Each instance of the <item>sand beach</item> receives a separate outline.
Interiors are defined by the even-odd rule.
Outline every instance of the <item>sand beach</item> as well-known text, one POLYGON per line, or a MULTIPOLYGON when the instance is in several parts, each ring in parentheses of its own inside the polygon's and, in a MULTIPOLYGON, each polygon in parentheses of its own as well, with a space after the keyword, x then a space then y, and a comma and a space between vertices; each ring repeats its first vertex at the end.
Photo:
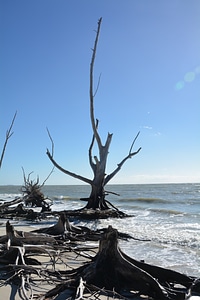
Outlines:
MULTIPOLYGON (((27 288, 24 284, 24 291, 22 286, 12 283, 11 285, 9 281, 3 285, 1 281, 0 291, 1 299, 19 300, 24 299, 42 299, 42 295, 55 286, 55 284, 53 285, 51 281, 47 279, 46 282, 40 278, 39 274, 40 266, 32 266, 36 271, 38 268, 38 276, 33 276, 35 283, 27 288)), ((70 251, 65 255, 61 256, 63 261, 59 261, 56 263, 52 263, 53 255, 55 255, 54 259, 56 259, 56 253, 53 253, 53 251, 49 245, 45 245, 46 254, 43 250, 40 254, 34 255, 34 258, 38 260, 42 264, 42 269, 46 269, 46 268, 59 271, 64 270, 71 267, 76 267, 88 259, 78 257, 78 253, 70 252, 70 251)), ((26 233, 30 233, 36 227, 30 226, 26 226, 19 223, 13 222, 14 227, 17 231, 26 233)), ((0 237, 6 236, 6 223, 2 222, 0 229, 0 237)), ((55 299, 66 299, 66 294, 55 299)), ((25 249, 29 250, 32 245, 25 245, 25 249)), ((40 242, 37 246, 36 244, 35 247, 41 247, 40 242)))
MULTIPOLYGON (((85 263, 90 257, 95 256, 98 250, 98 242, 92 242, 91 244, 85 243, 81 246, 79 242, 79 244, 74 245, 75 251, 71 250, 63 251, 62 255, 58 252, 54 251, 48 244, 44 247, 40 243, 34 247, 35 249, 41 247, 47 251, 41 251, 41 254, 34 255, 34 258, 38 260, 41 264, 41 266, 27 266, 27 268, 34 268, 34 273, 38 270, 38 274, 34 274, 30 274, 30 278, 25 277, 24 280, 27 281, 24 285, 20 284, 15 284, 9 280, 1 281, 1 285, 0 290, 1 299, 17 300, 28 299, 43 299, 43 295, 47 292, 52 289, 56 286, 56 279, 53 283, 49 277, 45 281, 40 275, 41 269, 44 270, 48 269, 54 271, 58 271, 58 272, 69 269, 77 268, 85 263), (91 248, 91 252, 87 250, 84 255, 84 248, 86 249, 88 244, 91 248), (79 251, 79 247, 83 248, 79 251), (30 280, 30 286, 28 283, 30 280), (31 284, 31 279, 33 281, 31 284)), ((14 227, 17 232, 30 233, 35 229, 35 225, 33 226, 10 221, 10 222, 14 227)), ((99 299, 103 300, 108 299, 113 299, 113 297, 106 296, 100 295, 94 292, 94 297, 90 294, 85 293, 84 299, 99 299)), ((60 300, 71 299, 67 292, 64 291, 55 298, 44 298, 47 299, 55 299, 60 300)), ((6 223, 2 222, 0 226, 0 237, 6 236, 6 223)), ((24 244, 27 251, 31 248, 34 248, 33 245, 24 244)), ((20 264, 18 269, 16 267, 16 272, 20 270, 20 264)), ((82 299, 77 296, 76 300, 77 299, 82 299)), ((73 248, 73 245, 69 247, 69 248, 73 248)), ((141 299, 139 298, 133 298, 136 299, 141 299)))
MULTIPOLYGON (((56 189, 50 186, 44 192, 53 199, 52 212, 47 214, 45 218, 32 220, 18 217, 15 215, 1 216, 0 225, 0 247, 1 252, 0 259, 1 276, 0 281, 0 294, 3 299, 38 299, 42 300, 44 295, 61 283, 65 282, 69 271, 76 270, 87 262, 91 263, 92 260, 100 250, 99 243, 100 236, 96 239, 84 235, 93 230, 97 230, 111 226, 121 232, 130 234, 135 239, 119 240, 119 246, 125 254, 117 253, 123 256, 122 266, 129 256, 128 267, 132 263, 131 259, 141 262, 144 258, 145 264, 151 264, 179 272, 186 275, 199 277, 199 258, 198 254, 199 234, 197 219, 199 212, 198 199, 196 199, 196 186, 190 185, 136 186, 126 186, 114 186, 124 196, 114 201, 115 206, 120 208, 124 211, 134 215, 130 218, 113 218, 91 222, 74 221, 64 227, 64 235, 54 232, 53 236, 48 235, 48 229, 56 225, 64 211, 80 207, 79 194, 75 194, 74 189, 60 186, 56 189), (12 229, 9 233, 13 243, 7 246, 6 225, 8 220, 16 235, 12 236, 12 229), (9 259, 3 255, 8 246, 15 251, 15 256, 9 259), (188 202, 188 189, 192 191, 188 202), (46 227, 46 234, 41 232, 46 227), (58 239, 54 235, 61 235, 58 239), (74 231, 69 230, 71 225, 74 231), (85 228, 81 233, 80 228, 85 228), (2 262, 2 258, 8 260, 2 262), (19 274, 15 279, 15 273, 19 274), (39 230, 36 235, 35 230, 39 230), (151 186, 151 194, 149 189, 151 186), (72 195, 70 199, 68 195, 72 195)), ((112 299, 117 298, 117 294, 113 295, 103 295, 104 290, 93 290, 89 292, 85 284, 84 299, 112 299)), ((59 300, 70 299, 69 291, 63 290, 56 296, 45 298, 59 300)), ((13 199, 13 195, 18 196, 15 190, 10 189, 1 195, 6 199, 13 199)), ((148 296, 137 296, 133 294, 129 299, 148 299, 148 296)), ((81 290, 82 286, 80 281, 80 294, 72 299, 81 299, 81 290)), ((81 188, 81 195, 88 194, 88 190, 81 188)), ((76 189, 80 194, 80 186, 76 189)), ((90 272, 94 271, 90 267, 90 272)), ((128 276, 133 276, 130 272, 128 276)))

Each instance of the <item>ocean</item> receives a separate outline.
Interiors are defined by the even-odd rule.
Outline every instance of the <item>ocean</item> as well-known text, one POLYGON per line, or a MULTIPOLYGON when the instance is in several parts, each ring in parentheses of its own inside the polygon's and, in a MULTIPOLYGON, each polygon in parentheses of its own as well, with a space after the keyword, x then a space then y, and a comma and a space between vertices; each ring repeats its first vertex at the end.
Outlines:
MULTIPOLYGON (((193 276, 200 277, 200 184, 195 183, 193 184, 157 184, 107 185, 106 190, 119 195, 108 194, 107 199, 119 209, 133 216, 128 218, 87 221, 78 224, 86 226, 94 229, 99 228, 104 228, 110 225, 122 232, 130 234, 133 238, 126 241, 119 240, 119 247, 128 255, 138 260, 143 260, 147 263, 175 270, 188 275, 193 276)), ((82 207, 86 204, 78 199, 88 197, 90 193, 90 186, 84 185, 49 186, 47 185, 42 188, 44 194, 53 200, 52 210, 60 210, 77 209, 82 207)), ((20 195, 20 186, 0 186, 0 199, 8 201, 20 195)), ((28 223, 31 226, 44 226, 45 219, 38 224, 28 223)), ((5 224, 0 225, 5 227, 5 224)))

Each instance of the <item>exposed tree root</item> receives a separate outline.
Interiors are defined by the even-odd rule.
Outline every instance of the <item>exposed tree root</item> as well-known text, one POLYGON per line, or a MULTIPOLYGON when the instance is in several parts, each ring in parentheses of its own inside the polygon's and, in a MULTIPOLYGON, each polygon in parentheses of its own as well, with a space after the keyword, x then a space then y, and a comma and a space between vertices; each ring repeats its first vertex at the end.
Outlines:
POLYGON ((65 211, 68 216, 69 217, 73 219, 76 218, 86 220, 107 219, 108 218, 120 218, 131 217, 134 215, 129 215, 119 210, 113 209, 107 209, 103 210, 93 209, 82 208, 82 209, 73 210, 69 210, 65 211))
POLYGON ((93 261, 72 271, 65 273, 68 278, 64 283, 59 285, 44 296, 44 299, 50 299, 67 289, 71 294, 72 299, 76 299, 76 294, 81 290, 83 294, 85 285, 93 286, 115 292, 126 298, 126 294, 133 297, 136 295, 146 295, 158 300, 173 299, 185 299, 188 290, 194 283, 194 279, 183 274, 170 270, 150 265, 134 260, 123 253, 118 246, 118 235, 116 230, 109 226, 108 229, 100 243, 99 250, 93 261))
MULTIPOLYGON (((105 228, 94 230, 92 230, 85 226, 76 226, 72 225, 69 221, 66 212, 61 212, 58 221, 55 225, 48 227, 37 229, 32 231, 32 232, 37 233, 44 233, 49 235, 53 235, 56 238, 60 238, 55 236, 65 237, 63 238, 68 239, 71 241, 99 241, 107 229, 105 228)), ((124 239, 129 239, 134 238, 130 235, 125 233, 119 232, 119 238, 124 239)))
MULTIPOLYGON (((94 257, 93 247, 79 244, 74 244, 62 239, 56 238, 48 233, 57 232, 59 237, 63 229, 66 230, 66 223, 70 228, 70 223, 66 222, 66 217, 61 215, 57 224, 43 230, 45 234, 40 231, 34 232, 24 233, 14 230, 13 226, 7 221, 7 242, 1 245, 0 262, 0 285, 11 283, 17 283, 24 295, 21 299, 28 299, 28 292, 32 293, 32 287, 48 283, 48 292, 33 296, 37 299, 54 299, 62 294, 68 299, 100 299, 101 294, 113 299, 133 299, 145 294, 148 299, 165 300, 177 300, 186 299, 187 295, 200 295, 199 280, 171 270, 147 264, 136 260, 126 255, 118 246, 118 231, 110 226, 100 236, 99 250, 94 257), (41 264, 40 256, 46 261, 41 264), (46 241, 42 240, 45 236, 46 241)), ((81 228, 71 226, 78 236, 81 228)))

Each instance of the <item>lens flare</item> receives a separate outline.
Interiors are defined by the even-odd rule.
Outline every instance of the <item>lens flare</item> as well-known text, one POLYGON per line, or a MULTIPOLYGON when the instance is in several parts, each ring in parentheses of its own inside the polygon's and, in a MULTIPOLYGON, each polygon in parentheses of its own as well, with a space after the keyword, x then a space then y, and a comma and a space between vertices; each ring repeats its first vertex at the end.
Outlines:
POLYGON ((195 71, 190 71, 185 74, 183 80, 179 80, 175 85, 175 90, 177 90, 178 91, 183 89, 186 83, 190 83, 194 81, 197 75, 198 76, 200 73, 200 66, 198 66, 193 70, 195 71))
POLYGON ((198 74, 200 73, 200 66, 199 66, 195 68, 195 73, 198 74))
POLYGON ((192 82, 195 78, 195 73, 193 72, 189 72, 185 74, 184 79, 185 82, 192 82))
POLYGON ((184 86, 185 85, 184 81, 180 81, 176 83, 175 88, 177 90, 181 90, 184 86))

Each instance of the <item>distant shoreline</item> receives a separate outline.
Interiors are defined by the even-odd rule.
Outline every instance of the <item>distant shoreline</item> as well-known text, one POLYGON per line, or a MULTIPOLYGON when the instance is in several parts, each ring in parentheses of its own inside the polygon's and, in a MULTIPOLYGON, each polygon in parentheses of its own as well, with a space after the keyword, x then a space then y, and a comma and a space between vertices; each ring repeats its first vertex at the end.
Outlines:
MULTIPOLYGON (((134 185, 188 185, 199 184, 200 186, 200 182, 185 182, 171 183, 167 183, 163 182, 165 183, 113 183, 106 185, 109 186, 117 186, 134 185)), ((81 184, 45 184, 45 186, 89 186, 89 184, 84 184, 85 183, 81 184)), ((14 186, 15 187, 22 186, 23 184, 22 185, 16 184, 0 184, 0 187, 14 186)))

